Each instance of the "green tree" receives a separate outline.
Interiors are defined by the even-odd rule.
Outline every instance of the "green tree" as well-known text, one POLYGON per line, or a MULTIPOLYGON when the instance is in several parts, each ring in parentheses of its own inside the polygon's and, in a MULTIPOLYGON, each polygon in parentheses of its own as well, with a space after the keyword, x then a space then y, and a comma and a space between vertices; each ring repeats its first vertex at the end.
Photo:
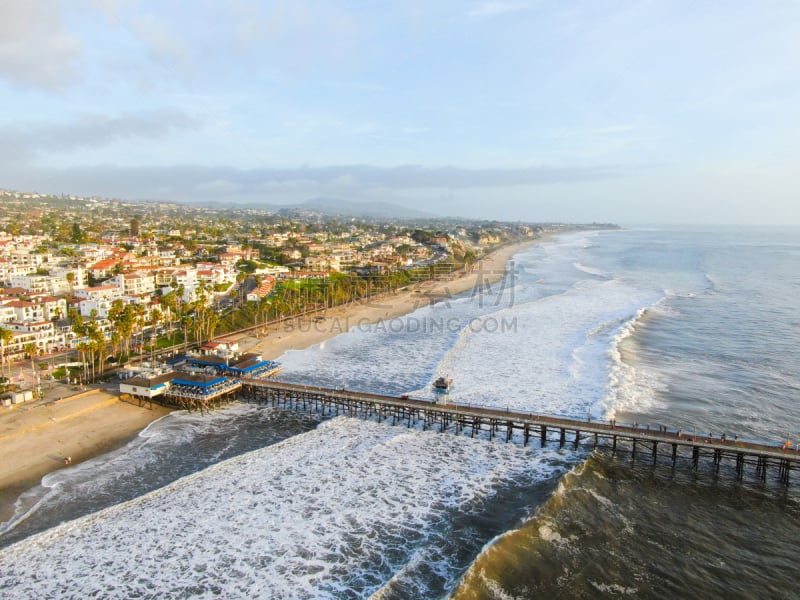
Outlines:
POLYGON ((173 330, 173 324, 178 314, 179 316, 180 300, 175 290, 173 290, 159 297, 159 303, 163 312, 164 320, 167 323, 169 334, 171 334, 173 330))
POLYGON ((39 352, 38 348, 34 342, 29 342, 24 345, 23 349, 25 353, 29 356, 31 362, 32 382, 36 387, 36 392, 38 395, 38 375, 35 366, 35 358, 39 352))
POLYGON ((91 348, 89 343, 84 341, 78 344, 76 348, 80 354, 83 372, 83 381, 88 381, 88 372, 87 355, 90 351, 91 348))
MULTIPOLYGON (((4 364, 6 361, 6 349, 13 339, 14 336, 12 330, 0 326, 0 359, 2 362, 0 365, 4 364)), ((11 372, 10 361, 8 367, 8 377, 11 378, 11 372)), ((0 373, 2 372, 2 368, 0 368, 0 373)))
POLYGON ((85 243, 86 239, 86 234, 83 232, 79 223, 76 222, 72 224, 71 238, 70 238, 73 243, 80 244, 85 243))
POLYGON ((70 295, 72 295, 74 286, 76 280, 76 276, 75 272, 71 271, 70 271, 66 273, 65 277, 67 282, 68 282, 70 291, 70 295))

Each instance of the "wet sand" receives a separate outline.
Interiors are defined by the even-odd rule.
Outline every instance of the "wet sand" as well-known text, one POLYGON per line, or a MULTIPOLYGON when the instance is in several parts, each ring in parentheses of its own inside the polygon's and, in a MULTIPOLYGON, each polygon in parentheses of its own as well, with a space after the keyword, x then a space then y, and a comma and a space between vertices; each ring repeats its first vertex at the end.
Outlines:
POLYGON ((101 391, 90 391, 61 400, 35 405, 21 405, 0 409, 0 455, 2 459, 0 470, 0 522, 6 521, 12 516, 14 503, 21 493, 38 484, 43 476, 57 469, 66 468, 65 457, 70 457, 73 465, 123 445, 153 421, 168 413, 169 409, 154 405, 152 409, 125 402, 115 395, 101 391))

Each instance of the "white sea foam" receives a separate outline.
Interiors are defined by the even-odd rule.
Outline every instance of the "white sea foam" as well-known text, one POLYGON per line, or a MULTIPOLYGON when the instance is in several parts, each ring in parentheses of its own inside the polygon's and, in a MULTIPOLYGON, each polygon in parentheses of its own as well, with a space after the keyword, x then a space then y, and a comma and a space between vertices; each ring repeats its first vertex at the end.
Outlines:
POLYGON ((527 412, 600 417, 612 414, 615 407, 643 400, 642 394, 633 399, 632 395, 645 381, 622 362, 618 343, 631 333, 639 310, 655 304, 662 292, 636 286, 625 280, 588 278, 579 273, 607 273, 594 265, 586 247, 592 234, 581 233, 551 242, 514 257, 521 273, 512 292, 495 288, 492 296, 469 295, 419 310, 403 319, 399 329, 358 327, 320 347, 304 352, 290 352, 283 356, 285 379, 381 392, 433 396, 432 383, 436 376, 447 374, 455 380, 449 399, 455 402, 512 409, 527 412), (444 328, 425 327, 444 319, 447 324, 444 328), (583 267, 576 274, 574 264, 583 267))
POLYGON ((126 445, 113 451, 65 469, 56 471, 44 476, 40 484, 27 492, 18 500, 14 516, 0 527, 0 534, 6 534, 33 518, 42 510, 60 512, 62 506, 76 501, 88 507, 101 508, 133 496, 141 489, 140 481, 148 480, 153 488, 175 479, 179 476, 169 474, 180 466, 182 471, 186 473, 219 460, 228 454, 236 436, 240 435, 237 425, 238 419, 248 419, 251 424, 256 414, 261 422, 269 419, 269 413, 251 405, 235 403, 211 415, 179 411, 173 412, 151 423, 126 445), (195 442, 202 439, 202 450, 195 450, 195 442), (209 443, 211 437, 215 438, 215 443, 209 443))
POLYGON ((590 581, 590 584, 601 593, 605 595, 610 595, 617 596, 621 595, 634 596, 640 591, 637 588, 618 584, 608 584, 592 581, 590 581))
POLYGON ((433 561, 448 563, 439 546, 450 518, 481 509, 504 485, 550 477, 559 461, 557 453, 412 430, 339 417, 310 432, 221 463, 137 499, 57 527, 0 551, 0 581, 5 597, 91 597, 127 598, 136 595, 190 595, 234 597, 362 597, 380 588, 420 552, 433 561))
POLYGON ((604 278, 609 276, 609 273, 600 269, 588 266, 583 264, 579 262, 574 262, 573 265, 578 270, 593 276, 604 277, 604 278))
MULTIPOLYGON (((6 522, 0 524, 0 535, 13 529, 35 514, 38 508, 57 497, 65 485, 75 486, 94 487, 97 481, 103 479, 106 474, 115 477, 131 476, 133 472, 146 466, 146 458, 140 450, 150 437, 159 435, 158 429, 164 426, 165 422, 175 419, 178 415, 172 414, 153 421, 132 441, 124 447, 66 469, 55 471, 44 476, 40 484, 23 494, 16 502, 14 515, 6 522), (130 459, 131 454, 137 455, 135 460, 130 459)), ((177 435, 186 435, 188 430, 181 428, 176 431, 177 435)))
MULTIPOLYGON (((444 548, 453 537, 453 515, 480 514, 510 482, 537 482, 563 470, 576 459, 547 449, 537 450, 338 417, 308 433, 216 465, 142 497, 55 528, 0 551, 0 584, 18 597, 56 595, 117 597, 167 595, 286 597, 361 597, 412 575, 424 565, 436 577, 455 580, 460 573, 444 548)), ((622 363, 618 343, 632 332, 642 309, 653 305, 660 294, 617 277, 601 280, 575 268, 575 263, 598 271, 587 254, 593 234, 579 234, 546 244, 517 256, 519 278, 512 298, 496 286, 491 295, 462 297, 422 308, 401 321, 401 329, 359 326, 310 350, 286 353, 281 359, 288 380, 390 393, 429 392, 433 377, 447 372, 456 380, 450 400, 533 412, 583 416, 600 414, 610 399, 615 402, 642 379, 609 380, 609 373, 622 363), (492 332, 469 325, 488 321, 516 323, 513 329, 492 332), (422 330, 413 324, 432 323, 445 318, 457 326, 422 330)), ((193 416, 152 429, 141 446, 158 443, 157 436, 192 438, 197 428, 214 427, 212 419, 193 416)), ((136 478, 136 459, 120 462, 120 477, 136 478)), ((104 473, 110 477, 115 465, 111 458, 104 473)))
POLYGON ((634 334, 637 326, 650 310, 661 305, 662 298, 645 308, 641 308, 626 322, 621 326, 612 340, 608 352, 611 362, 608 378, 609 382, 607 394, 599 404, 598 408, 605 418, 614 418, 618 411, 645 411, 652 408, 659 402, 657 392, 666 390, 666 384, 658 374, 639 365, 623 360, 621 347, 625 340, 634 334))
POLYGON ((516 322, 516 330, 492 334, 466 330, 460 341, 447 353, 438 370, 449 373, 456 380, 450 396, 454 402, 509 408, 517 411, 578 416, 595 415, 608 394, 609 349, 614 343, 618 332, 628 320, 636 315, 641 306, 652 302, 653 294, 635 289, 618 280, 582 282, 562 294, 548 296, 532 302, 493 313, 492 317, 516 322))
POLYGON ((704 277, 707 284, 706 294, 715 294, 719 292, 719 287, 717 282, 715 278, 712 274, 706 273, 705 272, 704 277))

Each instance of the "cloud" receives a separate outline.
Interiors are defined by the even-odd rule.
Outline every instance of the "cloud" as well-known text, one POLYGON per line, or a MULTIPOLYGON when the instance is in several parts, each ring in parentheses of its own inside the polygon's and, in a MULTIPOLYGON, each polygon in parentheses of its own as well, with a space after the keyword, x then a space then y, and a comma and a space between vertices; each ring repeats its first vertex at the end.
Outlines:
POLYGON ((176 63, 184 65, 190 61, 190 53, 188 49, 166 25, 163 21, 157 19, 151 15, 145 15, 135 20, 133 29, 139 37, 147 46, 153 57, 159 62, 176 63))
POLYGON ((346 62, 353 57, 355 41, 358 36, 358 28, 352 15, 331 3, 312 0, 279 0, 268 5, 256 2, 241 2, 237 4, 238 20, 236 35, 238 43, 247 55, 254 49, 265 47, 269 52, 269 59, 274 65, 292 72, 296 69, 313 69, 346 62))
POLYGON ((62 16, 61 3, 56 0, 26 0, 18 2, 0 2, 0 76, 17 86, 59 90, 76 81, 78 61, 81 53, 80 40, 66 31, 62 16))
POLYGON ((109 19, 116 20, 119 16, 123 8, 130 4, 130 0, 91 0, 91 4, 98 10, 105 14, 109 19))
POLYGON ((233 182, 221 179, 211 181, 207 181, 197 184, 196 189, 200 194, 213 194, 228 195, 238 193, 241 189, 241 185, 233 182))
POLYGON ((200 125, 193 117, 172 108, 134 113, 123 113, 117 116, 85 114, 69 122, 58 123, 26 122, 0 127, 0 139, 5 140, 0 150, 0 159, 18 163, 26 161, 45 153, 59 153, 77 148, 104 146, 119 140, 136 138, 149 139, 158 139, 163 138, 177 131, 196 129, 200 125))

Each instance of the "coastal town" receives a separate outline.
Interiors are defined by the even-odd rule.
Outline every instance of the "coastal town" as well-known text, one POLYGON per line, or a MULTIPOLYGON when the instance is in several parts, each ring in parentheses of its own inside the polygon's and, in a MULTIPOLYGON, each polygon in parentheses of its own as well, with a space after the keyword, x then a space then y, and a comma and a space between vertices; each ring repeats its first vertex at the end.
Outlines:
POLYGON ((509 243, 530 240, 564 229, 564 225, 458 221, 453 219, 415 220, 372 219, 307 210, 269 210, 203 207, 161 202, 140 202, 0 191, 3 213, 0 218, 0 391, 4 406, 41 397, 43 381, 90 384, 127 362, 167 348, 210 342, 216 336, 325 307, 331 307, 398 290, 412 283, 468 271, 487 253, 509 243))

